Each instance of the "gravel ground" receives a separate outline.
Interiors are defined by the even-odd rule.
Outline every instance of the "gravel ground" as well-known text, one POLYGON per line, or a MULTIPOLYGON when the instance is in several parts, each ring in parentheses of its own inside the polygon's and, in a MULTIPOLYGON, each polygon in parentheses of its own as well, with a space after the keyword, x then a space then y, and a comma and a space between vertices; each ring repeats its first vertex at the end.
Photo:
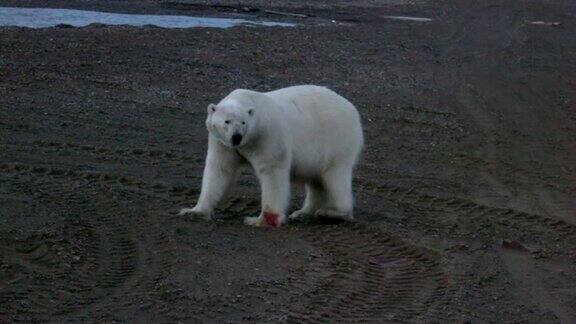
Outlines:
MULTIPOLYGON (((219 16, 299 22, 299 28, 170 29, 99 26, 42 29, 0 28, 0 322, 86 321, 93 322, 341 322, 576 323, 576 36, 576 4, 568 0, 398 1, 231 1, 50 1, 0 1, 1 6, 57 7, 124 12, 219 16), (208 222, 177 218, 175 211, 193 204, 198 196, 206 148, 205 107, 238 87, 264 91, 291 85, 311 83, 328 86, 354 102, 361 113, 367 145, 354 179, 357 223, 329 224, 316 221, 295 222, 275 231, 244 226, 240 218, 259 214, 259 189, 254 175, 242 174, 236 198, 218 211, 218 221, 208 222), (386 18, 391 15, 426 17, 432 22, 399 21, 386 18), (268 9, 304 14, 309 18, 285 17, 264 12, 268 9)), ((295 188, 292 209, 302 203, 302 188, 295 188)))

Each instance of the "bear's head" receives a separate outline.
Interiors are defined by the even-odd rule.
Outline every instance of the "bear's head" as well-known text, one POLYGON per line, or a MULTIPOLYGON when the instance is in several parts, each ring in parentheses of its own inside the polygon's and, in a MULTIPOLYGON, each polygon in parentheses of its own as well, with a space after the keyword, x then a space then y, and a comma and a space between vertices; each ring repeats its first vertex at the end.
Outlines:
POLYGON ((228 147, 237 148, 247 145, 255 136, 256 126, 257 120, 254 107, 235 101, 220 102, 218 105, 210 104, 208 107, 208 115, 206 121, 206 126, 209 132, 223 144, 228 147))

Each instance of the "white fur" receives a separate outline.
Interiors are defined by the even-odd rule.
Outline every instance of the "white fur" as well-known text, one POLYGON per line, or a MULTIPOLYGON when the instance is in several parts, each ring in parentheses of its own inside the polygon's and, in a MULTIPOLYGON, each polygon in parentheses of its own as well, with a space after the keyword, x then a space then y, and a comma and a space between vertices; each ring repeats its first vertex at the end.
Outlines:
MULTIPOLYGON (((279 214, 281 224, 284 220, 289 201, 291 180, 305 183, 307 196, 303 207, 289 216, 293 218, 309 214, 353 220, 352 174, 363 145, 363 134, 358 112, 350 102, 327 88, 309 85, 290 87, 265 93, 239 89, 232 92, 216 105, 209 105, 206 125, 209 131, 207 155, 200 196, 194 209, 181 209, 181 214, 190 213, 202 215, 209 219, 215 206, 230 195, 240 169, 244 166, 251 167, 260 181, 262 193, 262 210, 279 214), (234 146, 232 137, 236 133, 242 137, 241 142, 234 146)), ((248 217, 244 221, 250 225, 260 226, 265 225, 262 214, 258 217, 248 217)))

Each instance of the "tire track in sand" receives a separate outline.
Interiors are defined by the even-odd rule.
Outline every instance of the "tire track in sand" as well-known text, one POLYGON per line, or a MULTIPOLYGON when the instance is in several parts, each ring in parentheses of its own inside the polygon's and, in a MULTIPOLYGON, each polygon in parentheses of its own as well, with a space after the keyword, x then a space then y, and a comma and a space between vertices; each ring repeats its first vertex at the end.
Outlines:
POLYGON ((44 260, 30 259, 26 252, 14 255, 14 259, 23 259, 34 265, 40 265, 29 274, 30 286, 25 294, 17 290, 6 291, 3 295, 5 302, 1 306, 13 311, 24 319, 31 315, 43 317, 50 315, 62 315, 72 313, 86 306, 97 302, 112 294, 124 284, 137 270, 138 248, 128 228, 113 215, 124 213, 115 202, 103 195, 97 186, 79 181, 70 182, 55 175, 49 179, 39 177, 38 169, 29 169, 31 173, 22 173, 12 174, 6 177, 6 173, 2 172, 2 181, 10 184, 12 193, 29 196, 35 203, 47 205, 52 211, 63 215, 69 225, 69 230, 77 234, 67 238, 61 242, 51 242, 42 236, 29 238, 24 242, 7 242, 17 250, 20 244, 35 244, 48 246, 49 252, 44 260), (78 254, 72 256, 63 255, 67 248, 74 248, 78 254), (69 265, 77 261, 73 268, 69 265))
POLYGON ((576 238, 576 226, 560 219, 556 219, 540 215, 507 208, 487 206, 468 199, 452 197, 442 197, 416 191, 412 189, 402 188, 385 184, 380 184, 373 181, 356 181, 356 185, 361 193, 382 197, 391 200, 399 202, 422 206, 434 210, 441 210, 449 212, 465 214, 471 219, 482 220, 489 220, 494 224, 522 229, 522 228, 539 229, 551 233, 561 238, 570 239, 576 238))
POLYGON ((450 303, 454 292, 455 278, 450 279, 444 271, 438 256, 418 247, 412 246, 378 228, 373 228, 366 224, 346 224, 331 226, 322 225, 303 228, 301 233, 304 238, 312 242, 330 256, 324 268, 331 273, 327 281, 305 297, 309 299, 305 308, 291 311, 288 317, 288 322, 308 322, 312 323, 329 322, 403 322, 424 321, 441 322, 450 321, 450 315, 444 313, 443 307, 450 303))
MULTIPOLYGON (((40 204, 47 204, 53 210, 65 216, 72 232, 76 231, 82 240, 74 241, 74 237, 70 238, 71 243, 60 250, 74 249, 77 253, 71 261, 51 254, 48 265, 36 259, 31 260, 27 255, 1 250, 2 255, 12 255, 9 263, 31 265, 31 270, 27 272, 29 285, 12 284, 0 294, 1 313, 11 314, 15 320, 37 319, 42 320, 58 318, 70 320, 86 320, 118 308, 134 307, 133 295, 145 296, 144 300, 154 300, 154 294, 159 294, 157 284, 169 269, 172 251, 167 233, 156 220, 142 215, 147 213, 137 206, 128 206, 119 199, 118 191, 111 190, 110 184, 114 179, 122 183, 122 178, 106 175, 85 174, 59 169, 17 164, 2 164, 0 168, 0 180, 8 184, 16 194, 29 196, 40 204), (75 257, 78 261, 71 267, 62 267, 57 265, 73 262, 75 257)), ((33 237, 26 242, 10 242, 16 252, 21 244, 45 245, 46 237, 33 237)))
POLYGON ((80 144, 72 142, 44 141, 39 140, 33 142, 17 144, 0 144, 2 146, 14 150, 14 149, 29 148, 36 150, 41 150, 45 153, 58 153, 64 150, 70 150, 98 156, 108 156, 121 157, 125 158, 130 157, 137 159, 146 159, 160 162, 180 164, 184 163, 193 164, 204 162, 204 157, 192 157, 180 150, 175 150, 165 151, 156 149, 140 148, 111 148, 86 144, 80 144))
MULTIPOLYGON (((328 275, 302 296, 307 300, 302 307, 287 305, 286 320, 290 322, 359 321, 367 322, 436 320, 443 321, 450 319, 442 311, 442 307, 450 302, 454 284, 444 272, 439 256, 417 247, 410 245, 378 228, 372 228, 367 224, 342 224, 330 226, 325 225, 287 226, 286 232, 310 242, 324 253, 326 258, 311 265, 328 275)), ((0 170, 7 174, 24 175, 62 179, 75 179, 91 190, 80 189, 92 196, 100 191, 111 200, 107 209, 97 205, 91 209, 85 208, 86 212, 102 215, 91 223, 99 237, 112 236, 93 247, 95 259, 110 258, 97 280, 108 283, 101 288, 116 290, 105 294, 105 298, 87 305, 67 318, 87 319, 107 307, 134 307, 132 296, 146 294, 146 290, 154 290, 153 282, 142 269, 143 264, 159 263, 156 276, 170 266, 168 260, 158 262, 153 260, 155 256, 147 255, 136 242, 133 231, 126 231, 126 225, 134 225, 136 220, 128 221, 137 214, 124 205, 122 209, 113 210, 121 205, 114 200, 114 189, 120 185, 132 188, 132 194, 169 198, 165 203, 186 198, 187 189, 177 190, 170 186, 154 184, 104 173, 100 174, 24 165, 11 163, 1 165, 0 170), (113 215, 122 214, 121 220, 113 215), (102 214, 94 209, 103 209, 102 214)), ((230 207, 239 213, 256 212, 259 207, 252 201, 235 200, 230 207)), ((291 283, 293 289, 305 291, 302 286, 310 283, 305 273, 293 276, 291 283)), ((81 204, 83 198, 75 192, 60 192, 69 205, 81 204)), ((169 245, 166 237, 160 234, 157 240, 169 245)), ((149 231, 147 223, 141 226, 142 233, 149 231)))
MULTIPOLYGON (((330 273, 329 279, 315 287, 315 293, 306 295, 310 302, 308 307, 290 310, 288 321, 350 321, 358 318, 364 321, 417 321, 424 318, 439 321, 448 320, 440 309, 449 304, 456 278, 449 278, 444 273, 438 257, 395 239, 381 230, 371 229, 366 225, 359 224, 352 227, 342 226, 323 226, 304 228, 296 227, 297 234, 324 250, 331 257, 322 264, 321 269, 330 273)), ((473 219, 487 219, 501 226, 514 227, 520 229, 528 227, 541 229, 564 238, 575 238, 576 227, 563 221, 511 209, 486 206, 467 199, 435 196, 409 189, 368 181, 356 181, 355 185, 361 193, 432 209, 464 214, 473 219)), ((55 176, 65 175, 103 184, 112 192, 126 189, 137 195, 160 198, 168 202, 179 203, 198 194, 197 190, 184 187, 178 187, 157 183, 153 184, 138 180, 106 173, 82 172, 28 166, 17 164, 3 164, 0 169, 17 171, 33 172, 55 176)), ((235 200, 229 208, 236 213, 257 212, 257 204, 252 201, 235 200)), ((146 155, 152 159, 163 156, 161 154, 146 155)), ((298 278, 294 278, 294 287, 298 287, 298 278)))

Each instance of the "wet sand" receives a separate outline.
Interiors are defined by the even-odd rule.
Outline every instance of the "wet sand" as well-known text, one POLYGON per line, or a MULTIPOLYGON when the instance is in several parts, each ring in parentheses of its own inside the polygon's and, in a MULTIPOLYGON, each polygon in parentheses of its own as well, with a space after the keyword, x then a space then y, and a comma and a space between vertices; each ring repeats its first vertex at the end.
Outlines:
MULTIPOLYGON (((489 1, 464 4, 458 1, 339 2, 312 1, 303 7, 290 0, 284 5, 262 1, 234 1, 214 7, 198 0, 195 5, 177 3, 158 5, 146 2, 51 2, 51 6, 120 12, 201 15, 283 20, 302 24, 295 28, 168 29, 100 26, 40 29, 0 28, 0 322, 78 321, 183 322, 347 322, 572 323, 576 321, 576 55, 576 6, 570 1, 489 1), (259 214, 259 188, 255 176, 242 174, 235 199, 218 210, 216 222, 177 218, 179 208, 192 206, 198 197, 206 147, 205 107, 237 87, 265 91, 306 82, 328 86, 354 102, 361 113, 367 145, 354 179, 356 224, 329 224, 313 220, 290 223, 277 231, 243 226, 241 218, 259 214), (311 18, 285 18, 263 12, 267 9, 304 14, 311 18), (386 16, 424 17, 433 21, 389 20, 386 16), (536 24, 534 20, 560 24, 536 24)), ((39 3, 1 0, 1 6, 35 6, 39 3)), ((294 188, 293 210, 302 203, 302 188, 294 188)))

